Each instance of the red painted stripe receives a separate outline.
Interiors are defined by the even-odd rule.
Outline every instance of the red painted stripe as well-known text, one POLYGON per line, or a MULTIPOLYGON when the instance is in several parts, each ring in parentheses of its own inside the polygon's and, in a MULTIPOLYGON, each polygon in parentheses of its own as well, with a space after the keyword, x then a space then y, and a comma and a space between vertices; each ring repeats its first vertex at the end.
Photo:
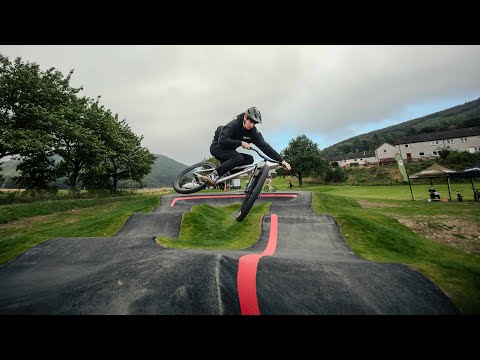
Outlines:
POLYGON ((256 285, 256 277, 258 264, 261 257, 266 256, 273 256, 277 246, 278 228, 278 216, 275 214, 271 214, 271 219, 269 239, 266 248, 262 254, 250 254, 240 257, 237 278, 237 284, 241 311, 242 315, 260 315, 257 296, 256 285))
MULTIPOLYGON (((178 197, 173 199, 170 205, 170 207, 174 206, 177 201, 187 200, 206 199, 230 198, 242 198, 246 196, 244 194, 236 195, 232 195, 234 194, 230 195, 219 195, 207 196, 209 195, 201 196, 196 196, 178 197)), ((261 194, 260 197, 298 197, 298 195, 296 194, 261 194)))

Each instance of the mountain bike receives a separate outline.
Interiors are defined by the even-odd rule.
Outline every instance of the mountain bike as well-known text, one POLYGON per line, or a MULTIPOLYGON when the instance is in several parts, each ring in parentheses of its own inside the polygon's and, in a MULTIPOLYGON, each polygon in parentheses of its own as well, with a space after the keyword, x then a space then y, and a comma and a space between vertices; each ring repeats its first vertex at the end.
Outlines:
MULTIPOLYGON (((216 180, 215 185, 222 183, 235 178, 239 178, 245 174, 251 174, 245 191, 245 196, 235 220, 240 222, 245 218, 256 200, 259 196, 270 170, 282 167, 280 162, 273 160, 262 154, 254 148, 249 148, 254 151, 263 159, 255 163, 234 168, 216 180)), ((208 183, 206 177, 217 168, 216 164, 209 162, 200 162, 183 170, 174 180, 173 187, 176 192, 182 194, 188 194, 197 192, 207 187, 208 183)))

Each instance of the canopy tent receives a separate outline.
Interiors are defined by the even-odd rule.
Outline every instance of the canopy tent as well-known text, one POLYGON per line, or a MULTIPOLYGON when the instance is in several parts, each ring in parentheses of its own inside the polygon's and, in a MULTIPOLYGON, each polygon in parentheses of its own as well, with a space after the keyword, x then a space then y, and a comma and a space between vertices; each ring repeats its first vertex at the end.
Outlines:
POLYGON ((472 187, 474 194, 474 199, 480 201, 480 200, 476 194, 477 190, 475 189, 475 185, 473 179, 473 178, 478 177, 480 177, 480 163, 478 163, 474 165, 470 167, 469 167, 463 171, 456 172, 448 174, 448 179, 453 178, 470 178, 471 180, 472 187))
POLYGON ((480 163, 478 163, 468 168, 463 171, 451 173, 450 177, 455 178, 469 178, 480 177, 480 163))
POLYGON ((426 169, 414 174, 410 176, 411 179, 424 178, 439 178, 444 177, 449 173, 455 173, 455 171, 444 167, 436 163, 426 169))
POLYGON ((448 189, 450 201, 451 201, 451 192, 450 187, 449 174, 457 173, 453 170, 451 170, 440 165, 435 163, 431 166, 421 171, 409 176, 410 179, 420 179, 429 178, 432 186, 432 178, 441 178, 446 177, 447 179, 448 189))

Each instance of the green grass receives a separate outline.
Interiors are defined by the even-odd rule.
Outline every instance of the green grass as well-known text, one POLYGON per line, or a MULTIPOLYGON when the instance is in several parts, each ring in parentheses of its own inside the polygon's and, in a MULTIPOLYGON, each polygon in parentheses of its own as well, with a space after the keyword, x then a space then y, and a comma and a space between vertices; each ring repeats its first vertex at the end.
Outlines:
MULTIPOLYGON (((408 185, 388 186, 325 186, 305 180, 305 186, 294 190, 312 191, 314 209, 319 213, 328 213, 334 216, 344 237, 352 250, 367 260, 405 264, 421 272, 443 290, 465 314, 480 314, 480 260, 478 255, 463 252, 449 245, 440 244, 426 239, 400 223, 397 219, 420 216, 433 220, 426 222, 426 226, 433 227, 435 218, 442 217, 480 223, 480 204, 468 200, 468 194, 471 190, 471 184, 462 184, 452 187, 452 191, 460 190, 464 196, 464 202, 427 202, 429 185, 412 185, 416 201, 412 201, 408 185), (359 200, 379 205, 368 208, 360 206, 359 200)), ((108 198, 78 199, 36 202, 29 204, 16 204, 0 206, 0 243, 0 264, 7 262, 33 246, 50 238, 65 237, 99 237, 112 236, 118 231, 133 212, 148 212, 159 204, 159 197, 170 192, 165 191, 151 194, 108 198)), ((245 220, 239 223, 234 219, 240 204, 221 207, 202 205, 194 207, 191 212, 185 213, 179 239, 163 238, 156 239, 160 245, 171 248, 240 249, 249 247, 259 239, 261 228, 261 218, 268 212, 269 202, 254 206, 245 220)), ((275 178, 272 183, 281 190, 288 190, 288 178, 275 178)), ((446 185, 440 185, 436 188, 443 194, 448 194, 446 185)), ((463 234, 455 234, 458 239, 462 239, 463 234)), ((480 241, 480 236, 474 236, 475 241, 480 241)))
POLYGON ((234 250, 247 248, 257 242, 260 236, 261 231, 262 217, 269 212, 270 203, 264 203, 259 205, 254 205, 245 219, 241 222, 236 221, 235 217, 239 210, 240 204, 234 204, 226 206, 217 206, 201 205, 192 207, 192 211, 184 214, 180 233, 178 239, 166 238, 156 238, 157 243, 162 246, 172 248, 220 249, 234 250))
MULTIPOLYGON (((123 225, 133 212, 150 212, 154 207, 159 205, 159 194, 155 195, 140 195, 128 197, 82 200, 58 201, 58 205, 48 202, 44 204, 40 203, 28 204, 17 207, 13 205, 15 211, 21 209, 20 214, 13 213, 13 218, 20 219, 0 225, 0 264, 7 262, 33 246, 51 238, 68 237, 104 237, 113 236, 123 225)), ((2 208, 8 207, 11 211, 12 205, 0 207, 0 211, 4 210, 3 214, 10 213, 2 208)))
MULTIPOLYGON (((330 194, 335 191, 320 187, 313 194, 313 208, 319 213, 328 213, 334 216, 350 248, 360 256, 368 260, 386 262, 402 263, 418 270, 440 287, 465 314, 480 314, 480 260, 478 256, 460 251, 451 246, 437 243, 423 238, 398 222, 396 215, 448 215, 452 217, 480 220, 480 207, 478 203, 439 203, 415 202, 402 200, 392 201, 396 206, 392 207, 362 208, 352 196, 351 189, 344 188, 344 196, 330 194)), ((368 198, 373 201, 384 198, 372 186, 369 198, 366 189, 360 189, 363 198, 368 198)))

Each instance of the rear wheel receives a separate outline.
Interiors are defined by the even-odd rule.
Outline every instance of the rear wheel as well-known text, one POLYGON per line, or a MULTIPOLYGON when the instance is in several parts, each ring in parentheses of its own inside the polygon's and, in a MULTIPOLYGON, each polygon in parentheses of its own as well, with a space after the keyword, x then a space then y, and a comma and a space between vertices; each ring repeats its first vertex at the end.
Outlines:
POLYGON ((269 187, 268 186, 264 186, 264 191, 268 192, 269 191, 269 187))
POLYGON ((268 167, 263 167, 259 174, 256 175, 252 180, 252 186, 246 191, 246 195, 241 205, 239 213, 237 215, 236 220, 240 222, 246 217, 259 195, 266 180, 269 171, 268 167))
POLYGON ((182 171, 176 178, 173 183, 174 190, 178 193, 183 194, 188 194, 197 192, 205 188, 207 184, 203 178, 203 176, 208 176, 212 171, 216 169, 216 165, 214 163, 204 162, 200 162, 189 167, 182 171))

